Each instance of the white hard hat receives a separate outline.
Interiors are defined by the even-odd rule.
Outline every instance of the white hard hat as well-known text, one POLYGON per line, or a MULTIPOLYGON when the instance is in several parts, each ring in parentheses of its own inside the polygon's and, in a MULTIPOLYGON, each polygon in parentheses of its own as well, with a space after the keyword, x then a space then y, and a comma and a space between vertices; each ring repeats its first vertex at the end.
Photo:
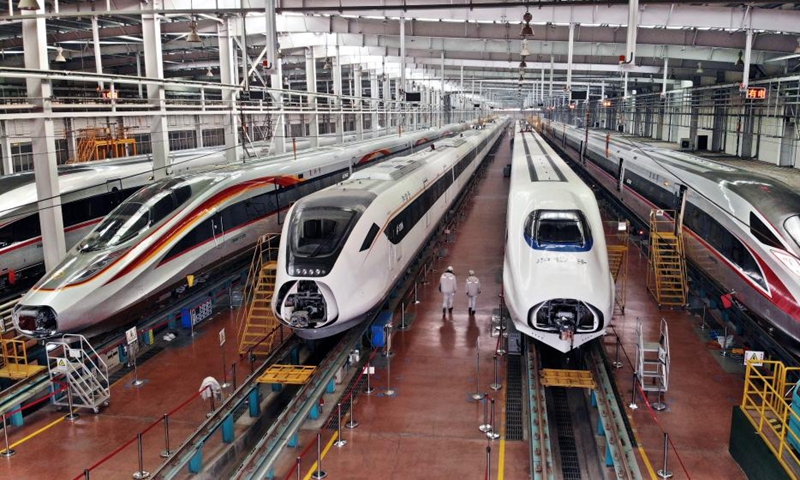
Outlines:
POLYGON ((448 266, 447 269, 448 272, 453 272, 453 268, 452 266, 448 266))
POLYGON ((476 273, 472 270, 469 270, 469 275, 472 276, 476 273))

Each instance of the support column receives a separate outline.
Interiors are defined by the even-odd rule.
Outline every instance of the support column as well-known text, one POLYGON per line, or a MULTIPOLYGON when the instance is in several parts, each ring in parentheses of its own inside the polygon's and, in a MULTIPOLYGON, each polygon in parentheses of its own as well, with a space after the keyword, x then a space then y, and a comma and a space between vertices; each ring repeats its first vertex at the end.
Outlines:
MULTIPOLYGON (((236 84, 236 64, 233 45, 235 33, 234 17, 225 17, 218 26, 218 36, 220 71, 220 82, 224 85, 236 84)), ((239 114, 236 99, 236 91, 231 89, 222 89, 222 95, 223 105, 227 106, 228 118, 223 127, 224 131, 226 162, 231 163, 238 162, 241 157, 241 143, 239 137, 239 114)))
MULTIPOLYGON (((99 36, 99 32, 98 17, 93 15, 91 18, 92 29, 93 45, 95 65, 95 69, 96 73, 101 74, 103 73, 102 62, 101 48, 99 36)), ((103 80, 97 83, 101 90, 105 88, 103 80)))
POLYGON ((354 65, 353 68, 354 96, 357 98, 356 102, 357 102, 355 110, 355 127, 357 140, 363 140, 364 136, 363 121, 363 103, 361 99, 363 94, 362 85, 362 69, 360 65, 354 65))
POLYGON ((553 87, 554 65, 554 58, 551 54, 550 61, 550 69, 549 82, 548 103, 554 106, 553 99, 553 87))
POLYGON ((333 86, 335 98, 334 99, 334 109, 336 116, 336 122, 335 120, 337 143, 343 143, 344 127, 344 117, 343 104, 341 96, 343 95, 342 84, 342 73, 340 53, 340 48, 338 44, 338 34, 336 37, 337 44, 335 46, 335 58, 332 66, 333 86))
MULTIPOLYGON (((746 31, 746 38, 745 53, 743 73, 743 78, 742 83, 740 87, 740 91, 746 91, 748 87, 749 83, 749 74, 751 58, 752 42, 752 29, 748 28, 746 31)), ((751 7, 747 7, 749 12, 750 8, 751 7)))
POLYGON ((14 173, 13 162, 11 147, 11 140, 7 133, 7 121, 3 119, 0 123, 0 152, 2 156, 2 175, 9 175, 14 173))
POLYGON ((570 102, 572 99, 571 93, 572 77, 572 68, 574 45, 574 34, 575 24, 570 22, 569 27, 568 53, 567 64, 567 73, 565 90, 567 93, 567 98, 570 102))
POLYGON ((308 137, 310 141, 310 148, 317 148, 319 145, 319 130, 318 117, 316 113, 317 107, 317 103, 316 98, 313 94, 317 93, 317 81, 316 66, 312 48, 306 48, 306 91, 310 93, 308 100, 308 108, 310 109, 308 137))
POLYGON ((401 128, 401 132, 405 129, 405 125, 402 124, 402 115, 401 110, 402 106, 401 99, 402 94, 401 90, 401 82, 399 77, 395 81, 395 100, 394 104, 395 116, 395 125, 401 128))
POLYGON ((204 146, 203 133, 203 124, 201 115, 195 115, 194 118, 195 126, 196 144, 197 148, 201 148, 204 146))
MULTIPOLYGON (((149 104, 157 108, 150 116, 150 138, 153 161, 153 177, 157 180, 163 178, 167 175, 169 152, 169 141, 165 107, 165 94, 163 85, 147 84, 147 97, 149 104)), ((163 66, 160 21, 159 16, 154 14, 142 14, 142 26, 145 72, 146 77, 164 79, 163 66)), ((154 0, 151 6, 152 10, 160 10, 163 6, 163 0, 154 0)))
POLYGON ((371 127, 370 129, 373 133, 373 138, 379 135, 379 130, 378 126, 379 118, 379 113, 378 113, 380 101, 379 102, 380 97, 378 75, 376 70, 369 70, 370 80, 370 92, 372 100, 371 105, 371 127))
POLYGON ((384 128, 387 135, 390 131, 389 105, 391 101, 390 88, 390 81, 386 72, 385 67, 383 73, 383 88, 384 122, 385 123, 384 128))
POLYGON ((446 79, 445 74, 445 54, 443 50, 441 53, 441 76, 440 83, 441 87, 440 104, 440 113, 438 125, 440 129, 444 124, 446 120, 445 111, 445 83, 446 79))
MULTIPOLYGON (((265 37, 266 35, 266 53, 267 69, 270 73, 270 84, 272 88, 282 88, 283 84, 283 79, 282 64, 279 58, 278 49, 276 19, 275 9, 276 5, 276 0, 266 0, 265 12, 266 26, 265 37)), ((287 133, 286 116, 284 112, 283 99, 282 94, 276 91, 271 91, 271 98, 273 103, 273 107, 278 107, 280 113, 276 114, 276 119, 270 147, 270 151, 279 154, 284 153, 286 149, 286 142, 285 138, 287 133)))
MULTIPOLYGON (((38 203, 45 268, 50 272, 64 256, 66 251, 55 148, 55 135, 51 101, 52 89, 50 81, 45 79, 29 78, 26 81, 28 99, 40 113, 32 119, 32 146, 37 197, 41 199, 38 203)), ((23 11, 22 30, 25 68, 36 70, 49 70, 47 51, 46 24, 44 18, 28 18, 28 15, 43 14, 45 10, 41 9, 37 11, 23 11)))

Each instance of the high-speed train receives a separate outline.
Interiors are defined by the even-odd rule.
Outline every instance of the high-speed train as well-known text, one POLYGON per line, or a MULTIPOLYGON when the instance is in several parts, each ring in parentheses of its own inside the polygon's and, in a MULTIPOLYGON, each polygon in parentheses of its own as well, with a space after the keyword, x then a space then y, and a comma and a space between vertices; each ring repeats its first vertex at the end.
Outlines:
POLYGON ((613 314, 615 292, 613 279, 609 267, 603 225, 595 195, 540 136, 529 129, 523 128, 515 134, 507 215, 507 225, 503 277, 504 300, 517 330, 561 352, 566 353, 603 334, 613 314))
MULTIPOLYGON (((590 132, 583 167, 598 183, 618 197, 645 223, 652 209, 675 210, 677 218, 682 221, 687 259, 727 292, 735 291, 737 300, 761 317, 780 333, 800 343, 800 194, 776 179, 681 152, 659 148, 604 133, 590 132)), ((579 152, 585 137, 585 131, 554 122, 543 129, 549 137, 566 148, 579 152)))
MULTIPOLYGON (((84 164, 64 165, 58 167, 62 215, 67 250, 87 234, 105 216, 129 196, 153 179, 152 155, 137 155, 129 157, 92 162, 84 164)), ((24 172, 0 177, 0 292, 11 289, 15 284, 41 276, 44 272, 42 244, 35 180, 33 172, 24 172)), ((168 162, 168 175, 176 175, 227 164, 224 147, 207 147, 170 152, 168 162)), ((242 156, 242 161, 251 162, 266 159, 268 143, 263 142, 248 143, 242 156)), ((333 144, 336 138, 332 136, 324 136, 318 140, 321 146, 333 144)), ((295 142, 297 150, 308 148, 310 142, 302 138, 295 142)), ((354 135, 344 137, 345 141, 356 140, 354 135)))
POLYGON ((203 278, 213 269, 223 268, 226 262, 251 249, 262 234, 279 231, 282 212, 298 199, 312 192, 336 183, 366 164, 411 152, 429 142, 464 130, 467 126, 453 124, 437 130, 428 130, 335 146, 275 156, 270 160, 168 178, 142 188, 123 202, 72 248, 61 263, 40 280, 18 303, 12 314, 16 329, 29 337, 44 338, 58 334, 77 332, 93 335, 127 322, 144 306, 177 288, 185 288, 187 275, 203 278))
POLYGON ((479 165, 498 140, 506 124, 504 119, 480 129, 467 131, 458 137, 436 142, 435 148, 380 164, 361 171, 344 181, 300 200, 290 209, 281 235, 273 309, 279 320, 293 329, 300 338, 316 339, 330 336, 355 326, 379 308, 436 228, 441 219, 466 185, 479 165))

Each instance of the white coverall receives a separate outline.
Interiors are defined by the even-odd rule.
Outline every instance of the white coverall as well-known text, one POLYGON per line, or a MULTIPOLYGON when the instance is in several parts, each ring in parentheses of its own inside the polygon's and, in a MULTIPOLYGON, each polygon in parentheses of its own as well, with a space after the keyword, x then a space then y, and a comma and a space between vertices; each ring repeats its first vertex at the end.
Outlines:
POLYGON ((441 275, 440 280, 439 289, 443 296, 443 302, 442 306, 443 314, 445 309, 451 310, 453 307, 453 299, 457 289, 457 281, 455 275, 451 272, 445 272, 441 275))
POLYGON ((480 293, 480 281, 476 276, 472 275, 466 278, 466 293, 468 297, 469 301, 469 307, 470 313, 474 313, 476 309, 476 301, 477 297, 480 293))

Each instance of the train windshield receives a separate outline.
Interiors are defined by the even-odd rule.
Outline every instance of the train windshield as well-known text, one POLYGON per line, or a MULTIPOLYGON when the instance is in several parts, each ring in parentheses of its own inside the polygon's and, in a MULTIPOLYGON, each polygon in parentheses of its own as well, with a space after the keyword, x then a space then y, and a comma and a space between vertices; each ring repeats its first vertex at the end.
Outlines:
POLYGON ((784 221, 784 226, 787 232, 799 249, 800 247, 800 215, 795 215, 788 218, 784 221))
POLYGON ((338 251, 351 228, 357 216, 355 210, 339 208, 309 208, 301 211, 294 216, 290 230, 290 247, 294 256, 300 258, 326 257, 338 251))
POLYGON ((134 238, 147 228, 158 223, 188 200, 191 195, 191 187, 186 182, 179 178, 174 178, 141 189, 108 215, 80 244, 79 249, 83 252, 96 251, 122 244, 134 238))
POLYGON ((583 214, 578 210, 536 210, 529 215, 525 225, 524 234, 526 241, 532 248, 542 250, 577 251, 587 251, 591 249, 592 243, 592 236, 583 214))

